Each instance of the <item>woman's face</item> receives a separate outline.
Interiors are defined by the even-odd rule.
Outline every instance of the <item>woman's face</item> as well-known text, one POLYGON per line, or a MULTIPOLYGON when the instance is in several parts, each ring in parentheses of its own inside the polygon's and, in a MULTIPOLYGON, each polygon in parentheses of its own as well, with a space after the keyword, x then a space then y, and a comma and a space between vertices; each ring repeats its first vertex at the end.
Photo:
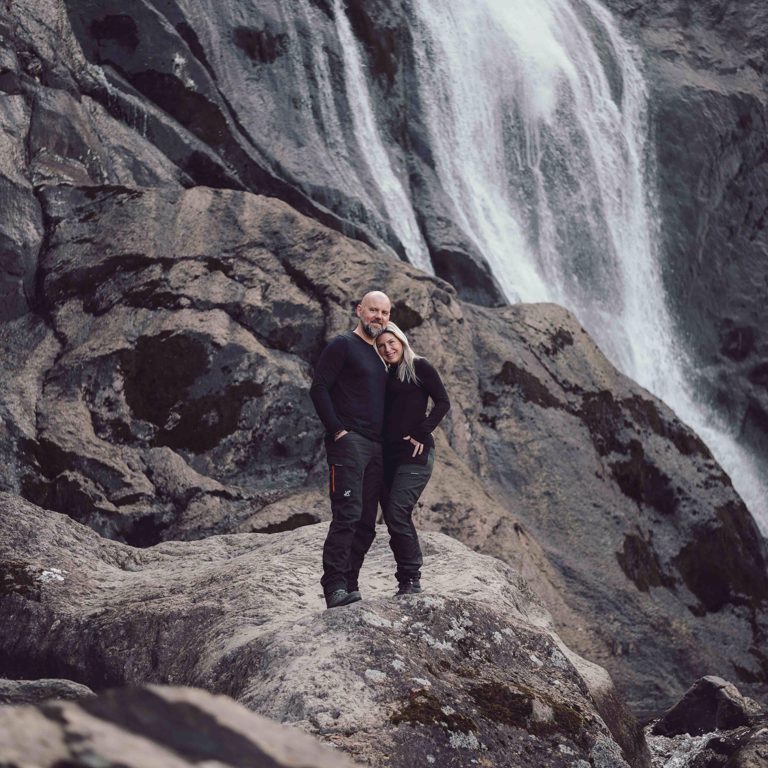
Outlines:
POLYGON ((403 345, 394 334, 385 331, 377 337, 376 342, 377 350, 384 361, 389 365, 395 365, 399 364, 403 356, 403 345))

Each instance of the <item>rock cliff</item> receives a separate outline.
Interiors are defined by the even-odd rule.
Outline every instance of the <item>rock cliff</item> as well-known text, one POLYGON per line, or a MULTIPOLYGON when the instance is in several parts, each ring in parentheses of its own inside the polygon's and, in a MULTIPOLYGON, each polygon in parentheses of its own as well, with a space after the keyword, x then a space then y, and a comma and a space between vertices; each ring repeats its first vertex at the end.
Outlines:
MULTIPOLYGON (((32 0, 3 10, 0 74, 0 178, 4 323, 0 327, 0 414, 0 488, 86 524, 102 535, 137 547, 239 532, 280 532, 327 517, 320 432, 307 396, 311 367, 327 337, 350 326, 355 301, 370 287, 382 287, 394 298, 394 317, 444 376, 455 405, 438 439, 438 468, 417 512, 419 525, 448 534, 513 566, 545 601, 563 638, 576 651, 607 668, 637 713, 657 714, 703 674, 715 671, 760 695, 768 682, 765 605, 768 595, 765 543, 727 478, 700 441, 670 411, 611 367, 572 316, 552 304, 494 308, 463 302, 453 286, 397 260, 395 237, 313 176, 312 142, 291 170, 294 144, 258 144, 242 125, 288 125, 301 104, 275 116, 267 96, 291 74, 283 52, 290 31, 280 23, 279 4, 259 4, 259 21, 242 21, 233 2, 195 16, 176 3, 99 3, 32 0), (229 97, 242 85, 242 78, 253 98, 234 105, 229 97)), ((349 4, 350 19, 374 61, 378 84, 397 106, 398 6, 349 4)), ((474 301, 497 304, 479 266, 460 277, 444 271, 474 301)), ((418 124, 411 120, 405 142, 418 146, 418 124)), ((326 4, 317 2, 310 13, 331 18, 326 4)))

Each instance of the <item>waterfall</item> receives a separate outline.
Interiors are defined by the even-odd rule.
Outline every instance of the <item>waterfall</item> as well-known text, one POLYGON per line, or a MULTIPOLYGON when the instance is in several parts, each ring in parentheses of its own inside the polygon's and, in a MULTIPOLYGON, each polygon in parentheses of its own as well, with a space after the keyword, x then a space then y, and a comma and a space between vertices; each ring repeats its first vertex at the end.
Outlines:
POLYGON ((433 271, 427 247, 420 232, 410 198, 393 168, 382 138, 377 128, 375 115, 368 90, 368 80, 363 67, 360 53, 341 0, 334 0, 334 13, 338 35, 342 46, 344 62, 346 93, 351 112, 354 131, 357 144, 377 186, 383 202, 386 217, 400 240, 411 263, 426 271, 433 271))
POLYGON ((438 179, 452 206, 451 215, 484 256, 510 301, 554 301, 571 310, 619 369, 663 400, 704 439, 763 528, 768 528, 768 490, 739 442, 693 394, 688 358, 676 339, 660 272, 648 147, 647 93, 634 50, 620 36, 610 14, 595 0, 414 0, 412 29, 419 90, 438 179))

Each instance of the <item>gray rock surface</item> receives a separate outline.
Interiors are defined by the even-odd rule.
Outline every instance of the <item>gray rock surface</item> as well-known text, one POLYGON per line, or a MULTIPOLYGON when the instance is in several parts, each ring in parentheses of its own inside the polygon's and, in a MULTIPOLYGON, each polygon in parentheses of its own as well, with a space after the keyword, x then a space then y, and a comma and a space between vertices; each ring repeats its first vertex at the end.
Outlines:
POLYGON ((38 706, 0 707, 0 762, 8 768, 21 768, 32 765, 41 768, 79 767, 126 768, 180 768, 199 765, 276 768, 353 768, 354 762, 295 729, 282 726, 249 711, 224 696, 213 696, 199 689, 146 686, 109 691, 80 702, 48 702, 38 706))
POLYGON ((657 721, 648 726, 647 733, 653 768, 683 765, 689 768, 760 768, 768 763, 768 715, 757 703, 743 696, 733 684, 715 676, 708 676, 697 681, 675 705, 657 721))
MULTIPOLYGON (((393 598, 391 553, 381 539, 365 563, 365 600, 345 609, 326 611, 317 584, 317 568, 326 526, 308 526, 282 534, 218 536, 195 542, 167 542, 145 550, 110 541, 61 514, 46 512, 7 494, 0 496, 0 560, 3 570, 0 612, 9 619, 0 625, 0 663, 20 677, 66 673, 95 688, 148 682, 197 686, 231 696, 262 715, 310 731, 371 765, 411 766, 422 765, 463 766, 478 758, 500 766, 520 758, 536 765, 570 766, 577 760, 595 760, 607 767, 627 765, 600 712, 612 690, 604 672, 570 652, 555 635, 548 615, 521 576, 500 561, 473 552, 455 540, 435 533, 424 537, 429 591, 412 598, 393 598)), ((623 721, 617 731, 632 766, 648 765, 645 744, 629 713, 617 705, 608 717, 623 721)), ((100 702, 78 706, 99 712, 100 702)), ((119 712, 121 693, 111 696, 119 712)))
POLYGON ((68 700, 76 700, 95 695, 93 691, 86 686, 68 680, 54 679, 26 680, 14 680, 0 679, 0 704, 11 704, 16 705, 37 703, 51 699, 68 700))

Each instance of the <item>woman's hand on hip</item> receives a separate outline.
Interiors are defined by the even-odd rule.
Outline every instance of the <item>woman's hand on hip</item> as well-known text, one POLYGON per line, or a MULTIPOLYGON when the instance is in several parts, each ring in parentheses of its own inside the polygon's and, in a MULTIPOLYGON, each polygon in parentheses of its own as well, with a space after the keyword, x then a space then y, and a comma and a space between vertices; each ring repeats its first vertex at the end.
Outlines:
POLYGON ((408 441, 414 446, 412 456, 414 458, 419 455, 421 455, 424 449, 424 444, 418 441, 410 436, 406 436, 402 439, 408 441))

